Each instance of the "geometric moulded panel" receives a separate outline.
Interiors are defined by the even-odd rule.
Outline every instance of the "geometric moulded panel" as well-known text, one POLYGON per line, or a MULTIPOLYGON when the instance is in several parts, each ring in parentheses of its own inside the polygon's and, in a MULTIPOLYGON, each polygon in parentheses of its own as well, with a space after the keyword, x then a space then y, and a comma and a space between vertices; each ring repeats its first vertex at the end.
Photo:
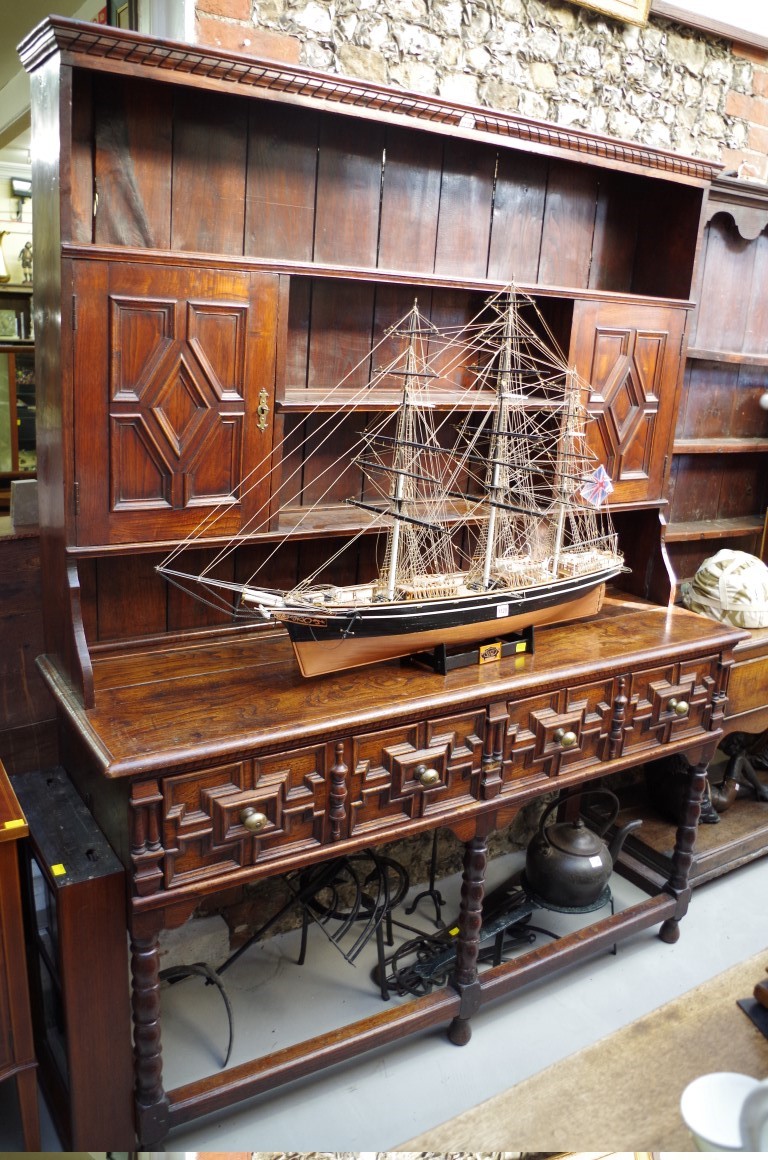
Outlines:
POLYGON ((201 367, 205 370, 209 383, 220 399, 233 400, 242 400, 244 377, 244 369, 247 311, 244 306, 211 302, 189 301, 187 305, 187 339, 201 367))
POLYGON ((175 335, 175 305, 173 301, 154 299, 137 299, 111 296, 109 304, 110 362, 110 399, 129 402, 139 400, 144 393, 147 379, 174 339, 175 335))
POLYGON ((210 407, 203 391, 196 381, 194 371, 183 357, 178 357, 169 375, 161 382, 153 381, 153 390, 154 401, 151 406, 151 413, 161 429, 178 461, 190 443, 210 407))
POLYGON ((73 270, 74 336, 74 454, 78 498, 74 514, 78 544, 117 544, 180 540, 199 530, 206 508, 215 519, 215 531, 203 528, 205 538, 235 535, 269 499, 269 473, 255 471, 272 449, 280 276, 272 273, 137 261, 75 261, 73 270), (240 482, 251 472, 251 487, 241 491, 240 482))
POLYGON ((184 493, 182 506, 193 506, 200 503, 210 504, 214 500, 223 501, 233 497, 239 481, 238 466, 241 462, 242 428, 242 416, 221 416, 201 445, 197 456, 189 461, 184 477, 184 493))
POLYGON ((132 507, 161 508, 171 507, 172 501, 172 486, 171 471, 149 433, 141 415, 112 417, 111 426, 111 457, 112 510, 121 510, 132 507))
POLYGON ((649 477, 654 430, 659 405, 658 384, 663 363, 666 335, 662 332, 639 331, 632 327, 598 327, 595 332, 590 382, 595 390, 592 399, 597 429, 592 444, 601 443, 605 465, 615 482, 649 477))
POLYGON ((111 510, 169 508, 177 510, 230 499, 242 474, 242 435, 245 410, 244 383, 248 307, 239 303, 174 301, 110 296, 110 327, 111 351, 118 352, 110 361, 110 478, 111 510))

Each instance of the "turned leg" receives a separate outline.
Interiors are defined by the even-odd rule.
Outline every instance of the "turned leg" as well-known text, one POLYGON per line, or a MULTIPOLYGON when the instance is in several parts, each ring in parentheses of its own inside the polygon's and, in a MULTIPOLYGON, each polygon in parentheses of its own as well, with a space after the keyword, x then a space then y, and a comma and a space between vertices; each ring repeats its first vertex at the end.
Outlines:
POLYGON ((708 760, 704 760, 691 768, 690 777, 681 815, 681 821, 677 829, 675 845, 672 857, 670 878, 665 888, 678 899, 678 907, 675 916, 666 920, 662 925, 658 936, 665 942, 674 943, 679 939, 679 920, 686 912, 691 892, 689 884, 689 875, 692 862, 702 798, 705 790, 708 760))
POLYGON ((135 1098, 137 1135, 142 1146, 160 1143, 169 1131, 168 1116, 168 1103, 162 1081, 162 1065, 158 936, 154 933, 151 937, 131 939, 132 1002, 134 1030, 135 1098))
POLYGON ((485 874, 487 863, 487 838, 483 836, 473 839, 465 845, 465 851, 457 943, 456 966, 450 982, 462 999, 459 1013, 451 1022, 448 1033, 450 1041, 458 1045, 466 1044, 471 1036, 470 1016, 479 1008, 480 990, 477 974, 477 961, 480 943, 485 874))

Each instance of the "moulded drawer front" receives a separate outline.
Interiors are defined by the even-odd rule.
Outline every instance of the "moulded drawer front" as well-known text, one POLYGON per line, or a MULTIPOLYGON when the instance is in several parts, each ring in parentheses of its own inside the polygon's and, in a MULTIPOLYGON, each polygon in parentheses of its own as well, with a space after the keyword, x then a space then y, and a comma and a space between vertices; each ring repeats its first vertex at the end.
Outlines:
POLYGON ((320 745, 273 756, 165 778, 162 784, 163 809, 164 883, 168 889, 192 880, 218 875, 274 857, 288 848, 310 848, 322 843, 326 810, 325 747, 320 745))
POLYGON ((638 671, 628 677, 628 697, 622 749, 623 755, 656 748, 662 745, 701 735, 708 731, 712 697, 716 685, 718 657, 707 657, 638 671))
POLYGON ((766 702, 766 689, 768 689, 768 637, 765 642, 766 655, 745 661, 737 660, 730 673, 728 688, 728 708, 727 717, 729 718, 758 709, 764 709, 766 702))
POLYGON ((575 770, 605 759, 607 755, 606 744, 610 726, 614 696, 614 682, 608 678, 604 681, 575 686, 510 703, 503 773, 504 789, 510 793, 523 781, 546 781, 565 771, 575 770))
POLYGON ((480 768, 485 710, 477 710, 463 715, 441 718, 356 737, 353 742, 353 755, 350 773, 349 819, 351 836, 367 831, 375 831, 411 820, 454 810, 477 800, 480 792, 480 768))

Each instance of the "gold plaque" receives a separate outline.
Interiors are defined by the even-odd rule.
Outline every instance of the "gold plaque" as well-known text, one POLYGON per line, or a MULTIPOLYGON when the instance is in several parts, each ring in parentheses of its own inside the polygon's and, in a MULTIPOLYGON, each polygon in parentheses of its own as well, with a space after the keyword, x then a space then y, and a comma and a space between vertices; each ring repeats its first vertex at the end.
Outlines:
POLYGON ((480 646, 479 650, 478 663, 483 664, 500 660, 502 656, 502 646, 501 641, 495 641, 480 646))

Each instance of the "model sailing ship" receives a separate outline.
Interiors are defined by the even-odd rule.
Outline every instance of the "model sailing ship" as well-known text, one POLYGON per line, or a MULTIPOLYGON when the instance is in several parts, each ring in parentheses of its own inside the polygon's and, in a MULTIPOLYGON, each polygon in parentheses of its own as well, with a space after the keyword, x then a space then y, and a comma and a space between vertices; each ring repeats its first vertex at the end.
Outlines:
MULTIPOLYGON (((498 638, 529 626, 593 615, 599 608, 605 584, 622 571, 623 563, 607 514, 599 510, 612 487, 603 466, 597 466, 586 447, 588 386, 566 364, 532 299, 512 287, 491 298, 479 315, 463 327, 437 328, 415 305, 382 341, 397 339, 400 350, 393 361, 375 371, 356 397, 346 387, 344 401, 376 411, 376 390, 397 383, 400 400, 395 419, 386 411, 367 427, 352 455, 369 482, 362 494, 348 499, 370 522, 355 535, 383 527, 384 547, 379 573, 366 583, 336 585, 317 581, 322 568, 290 591, 276 590, 266 582, 271 557, 243 584, 216 580, 213 570, 250 533, 269 529, 266 509, 199 574, 185 572, 179 561, 188 547, 200 544, 215 528, 215 515, 206 519, 195 537, 179 545, 158 568, 170 581, 211 601, 236 600, 235 614, 280 622, 286 628, 305 677, 435 648, 498 638)), ((294 472, 275 481, 271 495, 287 507, 301 494, 294 472)), ((328 492, 351 462, 346 447, 339 463, 322 469, 328 492)), ((333 446, 341 419, 332 411, 323 422, 325 443, 333 446)), ((263 478, 264 464, 252 473, 263 478)))

